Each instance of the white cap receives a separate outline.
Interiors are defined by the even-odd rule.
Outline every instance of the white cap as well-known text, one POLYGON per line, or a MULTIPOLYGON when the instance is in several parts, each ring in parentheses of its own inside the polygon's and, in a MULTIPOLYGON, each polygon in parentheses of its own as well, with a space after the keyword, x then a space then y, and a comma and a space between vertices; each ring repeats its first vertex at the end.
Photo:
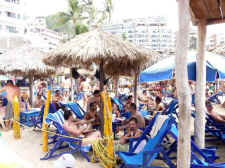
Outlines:
POLYGON ((59 159, 54 162, 54 164, 53 168, 75 168, 75 160, 72 154, 65 154, 63 155, 59 158, 59 159))

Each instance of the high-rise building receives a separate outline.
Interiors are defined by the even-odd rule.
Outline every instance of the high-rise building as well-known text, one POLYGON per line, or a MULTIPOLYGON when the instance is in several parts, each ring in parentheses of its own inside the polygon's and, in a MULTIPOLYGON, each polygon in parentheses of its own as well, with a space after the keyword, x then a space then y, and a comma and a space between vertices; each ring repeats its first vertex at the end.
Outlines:
POLYGON ((0 33, 1 39, 7 39, 5 40, 1 40, 0 43, 0 52, 4 52, 7 48, 11 48, 16 46, 20 44, 20 41, 19 43, 20 40, 22 45, 23 41, 24 40, 22 40, 26 25, 25 20, 24 8, 25 4, 24 0, 1 0, 0 5, 0 33), (9 39, 19 39, 17 40, 11 40, 9 39))
POLYGON ((67 34, 54 31, 47 28, 46 24, 45 17, 44 17, 41 16, 30 19, 27 23, 27 29, 26 38, 30 40, 28 41, 32 41, 33 46, 37 47, 45 51, 47 51, 56 48, 57 45, 65 39, 67 39, 67 34))
POLYGON ((133 19, 129 19, 123 20, 123 22, 119 24, 107 25, 103 27, 103 31, 118 35, 125 40, 125 39, 138 45, 144 47, 148 48, 154 51, 165 52, 174 52, 175 48, 175 35, 173 31, 169 28, 167 26, 167 20, 163 17, 160 16, 156 17, 141 18, 133 19))
POLYGON ((206 41, 206 45, 208 50, 213 50, 217 48, 219 46, 225 43, 225 34, 221 33, 217 34, 214 34, 208 37, 206 41))

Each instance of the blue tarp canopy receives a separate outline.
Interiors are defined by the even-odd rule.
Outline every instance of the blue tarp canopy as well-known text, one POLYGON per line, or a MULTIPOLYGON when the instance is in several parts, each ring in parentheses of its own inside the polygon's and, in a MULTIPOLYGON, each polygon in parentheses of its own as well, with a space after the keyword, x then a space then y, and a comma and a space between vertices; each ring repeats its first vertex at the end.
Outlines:
MULTIPOLYGON (((139 80, 141 82, 152 82, 159 81, 168 80, 172 79, 175 66, 175 56, 171 56, 171 57, 166 58, 151 66, 140 73, 139 80)), ((206 80, 209 82, 215 81, 218 76, 221 80, 225 78, 225 57, 220 55, 215 54, 213 53, 205 52, 206 58, 206 80)), ((188 56, 188 68, 187 66, 188 74, 188 79, 196 81, 196 52, 190 52, 188 56)))

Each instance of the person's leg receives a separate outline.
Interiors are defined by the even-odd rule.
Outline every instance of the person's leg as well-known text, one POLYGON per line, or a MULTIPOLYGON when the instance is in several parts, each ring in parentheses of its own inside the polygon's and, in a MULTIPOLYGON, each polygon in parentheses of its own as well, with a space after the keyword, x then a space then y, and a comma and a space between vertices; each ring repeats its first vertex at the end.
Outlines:
POLYGON ((97 140, 97 139, 101 137, 101 135, 99 131, 94 131, 96 132, 92 132, 88 134, 85 138, 89 139, 82 142, 82 146, 86 146, 91 144, 91 142, 93 142, 97 140))
POLYGON ((4 116, 5 120, 5 131, 8 131, 9 130, 10 120, 10 113, 11 105, 10 107, 11 103, 9 102, 8 102, 6 107, 5 118, 4 116))

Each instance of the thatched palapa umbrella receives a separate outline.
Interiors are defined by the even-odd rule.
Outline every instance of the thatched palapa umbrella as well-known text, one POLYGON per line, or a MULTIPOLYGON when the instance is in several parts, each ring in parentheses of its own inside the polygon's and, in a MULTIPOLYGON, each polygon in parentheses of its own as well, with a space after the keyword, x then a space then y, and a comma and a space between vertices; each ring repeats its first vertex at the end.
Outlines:
POLYGON ((127 41, 124 41, 120 38, 116 36, 102 31, 97 29, 91 31, 77 36, 73 39, 61 45, 55 50, 48 55, 44 60, 46 64, 54 66, 67 66, 69 65, 73 67, 77 65, 81 65, 86 67, 91 65, 94 61, 99 66, 100 70, 100 89, 103 90, 103 83, 104 69, 108 65, 115 65, 115 62, 120 63, 124 65, 129 65, 124 68, 117 65, 114 67, 121 69, 121 73, 126 68, 127 71, 135 70, 135 67, 140 65, 148 59, 146 51, 138 47, 134 44, 127 41))
POLYGON ((8 51, 1 55, 0 60, 1 64, 1 68, 0 69, 4 71, 5 73, 9 73, 16 76, 21 76, 25 77, 29 79, 30 84, 31 104, 33 99, 32 97, 33 89, 32 85, 34 80, 36 79, 49 77, 55 73, 55 69, 49 66, 45 65, 42 61, 45 55, 45 53, 38 49, 33 47, 30 45, 24 45, 24 46, 17 48, 12 49, 8 51))

